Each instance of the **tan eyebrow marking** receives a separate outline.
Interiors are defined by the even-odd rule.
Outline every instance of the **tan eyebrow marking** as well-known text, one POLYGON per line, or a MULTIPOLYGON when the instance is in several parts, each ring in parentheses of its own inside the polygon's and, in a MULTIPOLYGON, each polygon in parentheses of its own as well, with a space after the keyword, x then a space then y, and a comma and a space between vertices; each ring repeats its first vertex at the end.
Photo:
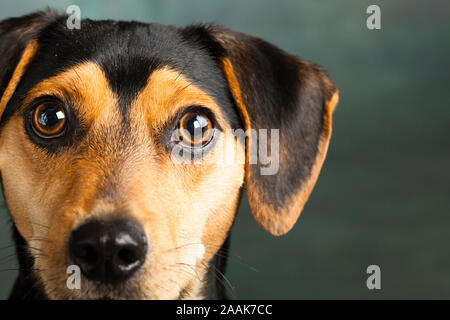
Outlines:
POLYGON ((157 130, 161 128, 171 120, 175 114, 183 108, 197 105, 206 107, 213 112, 219 124, 223 127, 226 122, 225 118, 221 109, 213 97, 199 87, 194 83, 179 72, 167 67, 155 70, 150 76, 147 84, 141 91, 132 104, 131 110, 132 122, 136 121, 140 122, 145 121, 147 125, 157 130))
POLYGON ((23 106, 30 104, 34 98, 46 95, 55 96, 66 102, 71 102, 71 107, 75 108, 84 119, 89 120, 99 119, 102 117, 110 117, 117 114, 117 98, 109 86, 108 82, 104 73, 100 66, 93 62, 84 62, 61 72, 49 78, 44 79, 34 86, 28 93, 23 102, 23 106))

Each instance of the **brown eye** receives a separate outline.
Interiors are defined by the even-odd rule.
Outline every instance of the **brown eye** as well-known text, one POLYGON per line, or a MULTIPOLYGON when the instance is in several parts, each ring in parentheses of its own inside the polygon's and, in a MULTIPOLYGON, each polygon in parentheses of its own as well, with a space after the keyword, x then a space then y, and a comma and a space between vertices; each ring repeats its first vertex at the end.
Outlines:
POLYGON ((212 121, 205 115, 201 113, 188 113, 184 115, 180 121, 180 126, 181 138, 184 142, 193 146, 203 146, 209 143, 212 137, 213 133, 213 128, 212 121))
POLYGON ((34 110, 32 118, 33 129, 36 134, 43 138, 52 138, 60 136, 64 133, 66 126, 66 113, 63 107, 57 103, 51 102, 53 103, 42 103, 34 110))

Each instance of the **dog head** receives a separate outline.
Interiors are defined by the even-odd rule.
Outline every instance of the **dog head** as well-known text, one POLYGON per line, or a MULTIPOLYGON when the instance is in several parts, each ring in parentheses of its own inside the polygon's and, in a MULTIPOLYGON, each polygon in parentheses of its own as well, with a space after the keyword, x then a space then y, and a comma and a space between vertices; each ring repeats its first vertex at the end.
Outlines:
POLYGON ((261 226, 274 235, 284 234, 292 228, 313 188, 325 157, 331 133, 331 116, 338 99, 336 88, 319 67, 286 53, 263 40, 212 25, 192 26, 186 28, 131 22, 82 20, 80 29, 68 29, 65 17, 51 12, 41 12, 24 17, 5 20, 0 25, 0 167, 4 197, 13 221, 33 260, 33 276, 50 299, 92 299, 105 298, 164 299, 204 297, 207 270, 227 237, 238 206, 242 188, 245 184, 253 215, 261 226), (67 268, 78 264, 83 274, 79 291, 67 288, 67 268), (270 156, 261 154, 269 144, 270 156))

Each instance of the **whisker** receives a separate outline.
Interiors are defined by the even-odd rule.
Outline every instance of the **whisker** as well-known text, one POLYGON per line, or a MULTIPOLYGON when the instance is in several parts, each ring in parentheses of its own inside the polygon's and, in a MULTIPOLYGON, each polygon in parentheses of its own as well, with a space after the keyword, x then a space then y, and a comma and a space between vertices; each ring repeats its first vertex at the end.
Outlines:
POLYGON ((6 269, 0 269, 0 272, 17 271, 21 271, 24 269, 20 268, 8 268, 6 269))
POLYGON ((235 262, 244 267, 245 267, 254 272, 258 272, 260 271, 256 268, 247 263, 239 256, 233 254, 229 255, 231 254, 228 252, 224 254, 223 255, 220 251, 222 250, 220 250, 215 253, 213 252, 215 251, 206 251, 208 252, 216 255, 220 257, 227 258, 235 262))
POLYGON ((32 220, 23 218, 15 217, 11 220, 16 221, 23 221, 24 223, 36 225, 40 227, 47 228, 45 229, 50 229, 50 226, 42 224, 32 220))
POLYGON ((30 241, 41 241, 51 243, 53 243, 53 241, 49 239, 45 238, 36 237, 32 237, 31 239, 30 237, 30 241))
POLYGON ((46 225, 31 221, 28 222, 31 224, 36 225, 40 227, 47 228, 45 229, 50 229, 50 227, 46 225))
POLYGON ((10 262, 14 260, 13 258, 17 257, 15 253, 11 253, 13 254, 10 254, 1 258, 0 260, 0 264, 2 265, 10 262))
POLYGON ((221 248, 222 247, 218 245, 206 244, 205 244, 197 242, 195 243, 189 243, 172 248, 164 251, 163 253, 166 253, 171 251, 175 251, 189 246, 198 245, 203 245, 208 253, 216 254, 217 255, 224 258, 228 258, 235 261, 240 264, 240 265, 248 268, 252 271, 257 272, 259 272, 259 270, 244 261, 243 258, 231 252, 227 249, 221 248), (216 252, 214 252, 214 246, 215 248, 219 247, 220 249, 216 252), (207 247, 213 247, 212 249, 207 247))
POLYGON ((195 267, 197 266, 193 266, 189 264, 183 263, 178 262, 178 263, 175 264, 180 265, 181 265, 190 267, 195 273, 197 277, 200 282, 202 281, 197 272, 196 268, 195 267))
POLYGON ((207 265, 203 263, 201 264, 204 264, 205 268, 210 267, 214 268, 215 272, 219 274, 222 278, 228 285, 233 292, 235 289, 235 288, 231 283, 228 278, 227 278, 223 272, 222 272, 214 265, 213 264, 207 265))
POLYGON ((14 244, 11 245, 5 246, 0 248, 0 250, 11 248, 13 248, 17 246, 14 244))

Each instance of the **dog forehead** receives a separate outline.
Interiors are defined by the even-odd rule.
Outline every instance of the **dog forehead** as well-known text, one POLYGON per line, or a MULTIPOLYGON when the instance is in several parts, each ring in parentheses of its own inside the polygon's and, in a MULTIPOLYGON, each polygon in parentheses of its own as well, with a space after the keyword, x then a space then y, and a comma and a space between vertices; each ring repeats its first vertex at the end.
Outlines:
POLYGON ((39 40, 42 45, 41 53, 47 57, 51 57, 53 69, 60 70, 75 62, 93 61, 101 66, 112 89, 120 98, 125 105, 146 85, 150 75, 154 70, 164 67, 168 67, 181 73, 186 77, 213 94, 221 81, 220 72, 214 62, 204 50, 184 40, 177 28, 154 23, 148 24, 133 22, 100 21, 84 20, 79 30, 68 30, 64 24, 58 23, 49 26, 50 30, 44 30, 39 40))
POLYGON ((180 28, 153 23, 149 24, 133 22, 82 20, 80 29, 67 29, 66 18, 61 18, 40 31, 37 41, 39 48, 29 65, 18 87, 2 117, 4 124, 20 105, 20 97, 25 96, 27 92, 42 80, 54 76, 79 64, 92 61, 101 67, 111 89, 118 96, 119 106, 123 114, 127 113, 132 101, 147 84, 152 73, 156 70, 167 67, 178 72, 213 97, 220 106, 225 106, 225 112, 232 122, 238 122, 234 113, 232 100, 221 70, 217 63, 207 50, 199 44, 185 38, 180 28))

